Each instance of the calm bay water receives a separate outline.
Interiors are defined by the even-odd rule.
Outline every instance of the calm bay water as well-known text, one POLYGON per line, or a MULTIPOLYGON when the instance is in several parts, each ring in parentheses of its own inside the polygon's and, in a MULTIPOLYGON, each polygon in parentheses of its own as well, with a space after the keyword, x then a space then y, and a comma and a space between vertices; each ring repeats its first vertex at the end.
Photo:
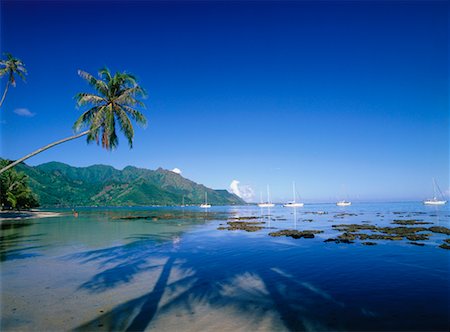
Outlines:
POLYGON ((82 209, 77 219, 67 210, 61 217, 2 222, 1 263, 1 329, 48 331, 73 330, 114 330, 133 331, 151 329, 172 331, 227 330, 305 330, 309 331, 338 330, 406 330, 449 331, 449 250, 438 248, 449 235, 435 233, 421 246, 412 245, 407 241, 378 241, 376 246, 363 246, 360 241, 350 244, 327 242, 323 240, 342 234, 331 226, 338 224, 362 224, 396 227, 390 223, 395 219, 419 219, 439 226, 450 227, 450 212, 448 207, 428 207, 418 203, 373 204, 357 204, 342 209, 334 205, 309 205, 295 210, 279 207, 268 210, 252 206, 236 207, 214 207, 206 212, 194 207, 178 208, 144 208, 82 209), (265 222, 264 229, 254 232, 217 230, 231 218, 256 216, 265 222), (323 230, 312 239, 295 239, 284 237, 272 237, 267 234, 279 229, 323 230), (145 219, 120 219, 126 217, 149 217, 145 219), (344 212, 356 215, 338 215, 344 212))

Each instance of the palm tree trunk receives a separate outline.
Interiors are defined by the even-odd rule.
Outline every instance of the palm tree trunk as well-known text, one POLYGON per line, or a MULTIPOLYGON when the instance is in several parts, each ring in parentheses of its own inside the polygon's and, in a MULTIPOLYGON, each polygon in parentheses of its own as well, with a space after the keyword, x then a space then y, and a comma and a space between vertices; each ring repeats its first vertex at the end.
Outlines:
POLYGON ((10 84, 9 79, 6 84, 6 85, 2 98, 0 102, 0 107, 1 107, 5 99, 7 92, 8 92, 9 84, 9 82, 10 84))
POLYGON ((17 160, 0 170, 0 174, 4 172, 22 162, 52 147, 71 140, 81 137, 88 134, 91 131, 89 130, 77 134, 69 137, 52 143, 45 146, 21 158, 17 160))

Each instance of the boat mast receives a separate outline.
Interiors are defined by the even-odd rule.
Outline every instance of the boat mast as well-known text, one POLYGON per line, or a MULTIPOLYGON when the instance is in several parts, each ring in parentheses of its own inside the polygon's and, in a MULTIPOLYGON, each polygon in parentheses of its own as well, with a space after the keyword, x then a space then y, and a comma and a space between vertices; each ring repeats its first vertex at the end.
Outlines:
POLYGON ((207 193, 205 190, 205 205, 207 205, 207 193))
POLYGON ((267 203, 270 203, 270 196, 269 185, 267 185, 267 203))
POLYGON ((295 185, 295 182, 293 182, 293 201, 295 204, 296 200, 295 185))
POLYGON ((445 199, 443 194, 439 186, 435 180, 433 177, 434 185, 435 193, 435 197, 438 192, 440 196, 439 198, 442 200, 444 200, 445 199), (436 190, 437 188, 437 192, 436 190))

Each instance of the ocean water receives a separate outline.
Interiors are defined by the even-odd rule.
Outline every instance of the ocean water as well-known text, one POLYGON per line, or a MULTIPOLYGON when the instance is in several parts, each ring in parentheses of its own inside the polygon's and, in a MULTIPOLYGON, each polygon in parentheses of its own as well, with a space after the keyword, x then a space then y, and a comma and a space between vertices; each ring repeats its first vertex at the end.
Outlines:
POLYGON ((412 245, 407 241, 375 240, 376 245, 366 246, 358 240, 350 244, 323 241, 343 233, 331 226, 339 224, 361 224, 394 227, 393 220, 415 219, 433 223, 408 227, 450 226, 450 212, 448 206, 430 207, 417 203, 357 204, 343 209, 331 204, 309 205, 295 209, 279 207, 264 209, 254 206, 230 207, 214 207, 205 212, 196 207, 176 208, 143 208, 81 209, 77 219, 68 210, 58 217, 1 223, 1 331, 55 331, 68 330, 91 331, 134 331, 151 330, 174 331, 252 331, 257 330, 326 331, 449 331, 449 308, 449 251, 439 247, 449 235, 434 233, 422 246, 412 245), (253 232, 238 230, 220 230, 231 218, 252 217, 264 222, 263 229, 253 232), (271 237, 268 233, 284 229, 323 230, 313 238, 271 237))

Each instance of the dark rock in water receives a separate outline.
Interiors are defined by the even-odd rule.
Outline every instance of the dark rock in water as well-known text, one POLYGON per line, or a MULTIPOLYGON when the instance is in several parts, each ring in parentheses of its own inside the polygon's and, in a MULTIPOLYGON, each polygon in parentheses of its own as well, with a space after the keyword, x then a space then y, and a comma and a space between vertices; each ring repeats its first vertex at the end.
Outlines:
POLYGON ((337 237, 338 240, 343 241, 352 241, 356 239, 357 237, 357 235, 355 234, 345 232, 345 233, 342 234, 337 237))
POLYGON ((340 238, 342 239, 334 238, 330 238, 328 239, 327 239, 323 242, 330 242, 341 243, 350 244, 355 242, 353 241, 352 241, 346 238, 340 238))
POLYGON ((339 242, 337 243, 341 243, 350 244, 355 242, 348 239, 340 239, 338 240, 339 242))
POLYGON ((339 225, 333 225, 332 227, 345 233, 338 237, 339 238, 341 237, 345 239, 353 240, 358 237, 361 240, 401 240, 405 237, 411 241, 415 241, 426 240, 432 235, 428 233, 424 234, 416 234, 419 232, 430 230, 423 227, 378 227, 374 225, 348 224, 343 224, 339 225), (359 231, 368 231, 381 233, 383 234, 375 234, 355 233, 359 231))
POLYGON ((372 225, 368 225, 350 224, 341 224, 337 225, 332 225, 333 228, 335 228, 340 231, 351 232, 356 232, 362 230, 376 230, 377 228, 376 226, 372 225))
POLYGON ((328 212, 322 211, 307 211, 303 213, 306 214, 310 214, 319 215, 323 215, 328 214, 328 212))
POLYGON ((314 230, 307 230, 303 231, 293 230, 279 230, 281 231, 273 232, 269 233, 269 235, 275 237, 286 236, 291 237, 296 239, 303 238, 315 238, 314 234, 324 233, 322 232, 324 231, 314 230))
POLYGON ((444 242, 448 244, 450 244, 450 239, 444 239, 444 242))
POLYGON ((407 242, 410 244, 418 246, 424 246, 425 244, 424 243, 414 242, 407 242))
POLYGON ((435 233, 440 233, 448 235, 450 235, 450 229, 442 226, 432 226, 434 227, 430 227, 427 229, 435 233))
POLYGON ((363 245, 370 246, 376 245, 378 244, 374 242, 370 242, 369 241, 365 242, 362 242, 363 245))
POLYGON ((353 216, 358 216, 358 214, 352 213, 341 213, 334 215, 334 218, 341 218, 353 216))
POLYGON ((381 227, 377 228, 377 231, 387 234, 393 234, 401 236, 405 236, 419 232, 428 230, 427 228, 419 227, 406 227, 400 226, 402 227, 381 227))
POLYGON ((233 221, 236 220, 236 221, 243 220, 251 220, 258 219, 261 217, 255 216, 240 216, 236 217, 233 217, 229 219, 233 221))
POLYGON ((128 216, 126 217, 115 218, 115 219, 126 220, 143 220, 141 219, 147 220, 157 218, 153 216, 128 216))
POLYGON ((160 221, 167 220, 190 219, 213 220, 224 220, 228 219, 229 215, 230 214, 217 212, 209 212, 205 214, 205 212, 199 212, 193 211, 187 212, 181 212, 163 213, 157 213, 157 212, 147 215, 131 215, 120 217, 115 217, 111 219, 119 221, 120 220, 130 221, 133 220, 143 220, 160 221))
POLYGON ((402 240, 403 238, 403 236, 391 235, 374 234, 372 234, 374 235, 369 235, 366 237, 367 239, 376 240, 391 240, 395 241, 402 240))
POLYGON ((426 222, 418 220, 413 219, 407 220, 402 220, 394 219, 392 223, 392 224, 405 225, 418 225, 429 224, 433 224, 430 222, 426 222))
POLYGON ((313 222, 313 219, 304 219, 301 221, 306 222, 313 222))
POLYGON ((407 239, 411 241, 419 241, 428 240, 431 235, 432 234, 427 233, 425 234, 415 234, 406 236, 407 239))
POLYGON ((253 222, 233 221, 229 221, 228 223, 227 221, 228 227, 218 227, 218 230, 228 230, 232 231, 237 230, 243 230, 249 232, 253 232, 258 231, 264 228, 262 225, 266 223, 264 222, 253 222))
POLYGON ((442 243, 439 247, 443 249, 450 249, 450 245, 449 245, 445 243, 443 245, 442 243))

